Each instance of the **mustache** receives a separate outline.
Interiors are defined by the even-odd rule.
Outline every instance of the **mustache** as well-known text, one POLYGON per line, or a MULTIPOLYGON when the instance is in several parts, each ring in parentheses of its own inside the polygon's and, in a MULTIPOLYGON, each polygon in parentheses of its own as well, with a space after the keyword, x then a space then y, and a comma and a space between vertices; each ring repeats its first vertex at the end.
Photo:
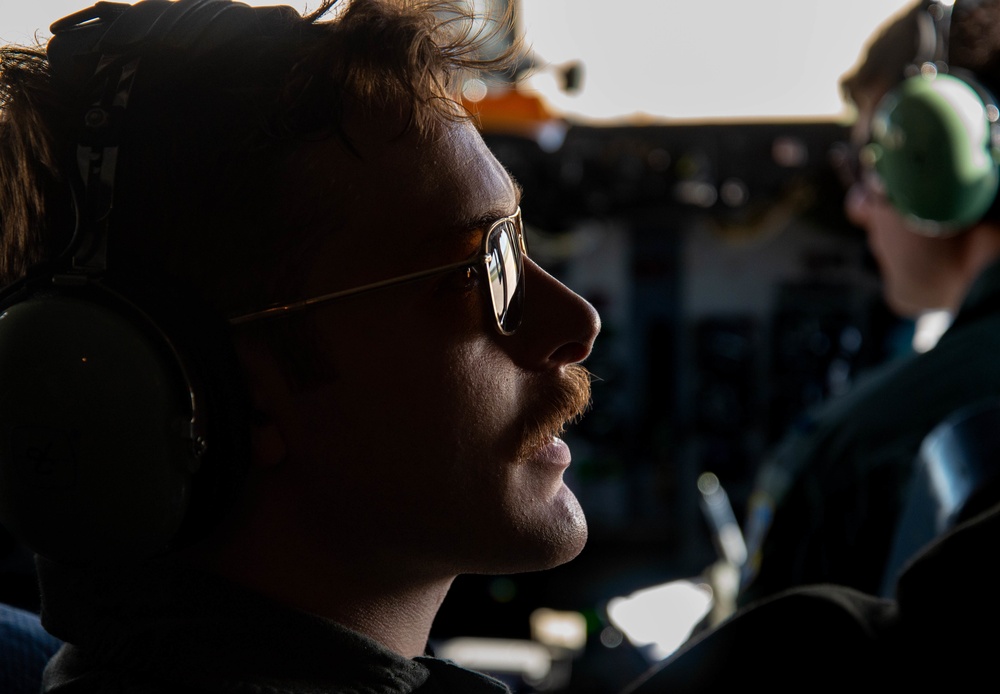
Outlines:
POLYGON ((559 437, 564 433, 567 426, 580 420, 591 404, 591 388, 592 376, 586 368, 578 364, 571 364, 564 368, 559 378, 548 382, 534 398, 537 409, 529 413, 525 420, 521 440, 521 458, 527 457, 530 453, 547 444, 555 437, 559 437))

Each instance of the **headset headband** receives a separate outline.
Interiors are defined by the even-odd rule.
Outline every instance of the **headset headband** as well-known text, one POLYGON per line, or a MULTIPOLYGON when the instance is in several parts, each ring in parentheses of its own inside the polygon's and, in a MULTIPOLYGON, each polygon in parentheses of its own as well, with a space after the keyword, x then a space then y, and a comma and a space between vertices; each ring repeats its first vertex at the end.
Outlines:
POLYGON ((189 56, 196 56, 224 45, 241 36, 252 33, 272 33, 286 27, 300 16, 288 6, 253 7, 230 0, 144 0, 134 5, 115 2, 101 2, 59 20, 51 25, 53 37, 48 44, 47 53, 53 73, 67 81, 91 83, 91 102, 84 115, 77 155, 77 162, 84 189, 83 209, 78 211, 78 223, 68 248, 59 257, 72 260, 65 269, 71 276, 100 277, 107 269, 108 230, 113 205, 118 149, 121 139, 121 128, 135 76, 143 53, 147 46, 183 50, 189 56))
POLYGON ((286 6, 253 7, 233 0, 143 0, 133 5, 115 2, 101 2, 56 21, 49 27, 54 35, 46 50, 55 70, 64 69, 71 64, 73 56, 91 54, 118 55, 138 52, 141 47, 153 44, 165 48, 177 48, 202 54, 250 33, 273 34, 301 19, 293 8, 286 6))
POLYGON ((926 11, 918 15, 919 39, 919 48, 914 62, 918 70, 925 65, 932 65, 937 71, 948 72, 948 67, 950 32, 952 15, 955 4, 954 0, 932 0, 926 11))
MULTIPOLYGON (((170 283, 147 282, 143 269, 117 266, 107 253, 119 149, 135 80, 143 81, 143 61, 162 51, 183 61, 226 48, 234 39, 278 36, 294 29, 303 20, 291 7, 254 8, 231 0, 144 0, 133 5, 105 1, 53 23, 48 55, 55 87, 82 94, 76 156, 84 190, 76 192, 77 220, 70 243, 61 254, 0 294, 0 376, 5 392, 0 401, 0 521, 29 548, 55 561, 90 561, 103 556, 153 556, 193 540, 219 520, 231 502, 249 456, 248 403, 231 341, 223 323, 170 283)), ((115 228, 115 234, 141 234, 144 230, 115 228)))

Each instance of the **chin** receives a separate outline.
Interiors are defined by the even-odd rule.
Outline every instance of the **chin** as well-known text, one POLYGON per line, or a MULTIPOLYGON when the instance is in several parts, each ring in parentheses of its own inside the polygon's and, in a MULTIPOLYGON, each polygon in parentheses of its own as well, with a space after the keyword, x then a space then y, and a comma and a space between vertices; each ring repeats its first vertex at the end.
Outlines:
POLYGON ((567 562, 578 556, 583 549, 588 538, 588 528, 585 515, 575 495, 564 485, 557 499, 560 505, 564 520, 561 525, 565 531, 557 544, 560 549, 559 556, 554 558, 553 567, 567 562))
POLYGON ((910 300, 896 292, 885 292, 884 296, 886 304, 893 314, 901 318, 912 320, 918 318, 929 310, 926 306, 921 305, 921 302, 910 300))
POLYGON ((564 564, 578 556, 585 546, 588 536, 588 529, 584 513, 575 495, 564 485, 557 494, 538 513, 524 513, 516 518, 506 542, 501 541, 494 544, 497 553, 488 559, 493 560, 494 565, 476 573, 518 573, 544 570, 564 564))
POLYGON ((884 295, 885 302, 892 313, 901 318, 908 319, 915 319, 926 310, 913 303, 909 302, 893 293, 886 292, 884 295))

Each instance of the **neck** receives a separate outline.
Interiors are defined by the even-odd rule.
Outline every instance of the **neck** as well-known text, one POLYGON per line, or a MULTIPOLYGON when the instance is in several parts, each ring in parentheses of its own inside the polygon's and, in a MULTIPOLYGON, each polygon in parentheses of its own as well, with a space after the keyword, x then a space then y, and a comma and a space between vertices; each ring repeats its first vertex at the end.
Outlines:
POLYGON ((947 300, 947 309, 953 314, 957 313, 971 286, 975 280, 987 266, 1000 259, 1000 226, 986 222, 982 222, 957 238, 961 243, 961 249, 947 300))
POLYGON ((416 586, 390 591, 372 591, 365 595, 356 594, 351 601, 332 600, 318 600, 311 608, 299 606, 308 611, 317 613, 372 638, 396 653, 410 658, 425 654, 432 623, 451 585, 449 580, 446 584, 416 586))
POLYGON ((408 561, 398 553, 374 550, 371 542, 364 546, 357 540, 338 545, 326 538, 319 544, 300 528, 289 528, 271 519, 266 523, 243 519, 238 529, 230 529, 190 554, 189 560, 222 577, 287 606, 328 619, 371 638, 404 657, 424 655, 432 623, 455 576, 431 576, 412 560, 408 561))

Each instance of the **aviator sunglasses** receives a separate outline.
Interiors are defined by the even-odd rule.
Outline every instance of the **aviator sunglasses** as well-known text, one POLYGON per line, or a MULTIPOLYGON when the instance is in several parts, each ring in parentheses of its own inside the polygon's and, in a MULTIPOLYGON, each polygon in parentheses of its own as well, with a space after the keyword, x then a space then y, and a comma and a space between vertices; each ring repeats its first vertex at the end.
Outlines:
POLYGON ((356 295, 395 285, 411 282, 462 269, 469 270, 483 268, 489 281, 484 283, 488 288, 497 330, 503 335, 512 335, 519 326, 523 315, 524 286, 523 273, 523 259, 527 253, 523 232, 520 207, 514 214, 495 221, 484 236, 482 250, 472 257, 459 262, 383 280, 353 288, 334 292, 231 317, 228 321, 230 325, 239 325, 262 319, 275 318, 344 297, 356 295))

